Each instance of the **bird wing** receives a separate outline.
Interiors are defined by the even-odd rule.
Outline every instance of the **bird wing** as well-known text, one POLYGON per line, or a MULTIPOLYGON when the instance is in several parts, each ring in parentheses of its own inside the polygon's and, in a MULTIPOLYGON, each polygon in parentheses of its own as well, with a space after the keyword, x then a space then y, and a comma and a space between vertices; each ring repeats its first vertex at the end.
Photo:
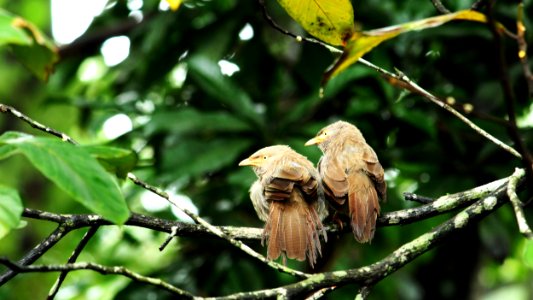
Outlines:
POLYGON ((384 180, 384 170, 379 162, 376 154, 372 148, 368 145, 365 145, 364 150, 363 148, 362 158, 365 163, 364 171, 369 177, 372 181, 379 195, 382 200, 386 200, 386 184, 384 180))
MULTIPOLYGON (((290 162, 282 163, 275 167, 271 174, 266 174, 263 184, 265 188, 265 199, 270 200, 281 201, 290 199, 290 195, 294 188, 295 184, 303 185, 308 183, 309 174, 308 173, 303 166, 293 161, 288 161, 290 162)), ((305 192, 308 193, 306 184, 305 192)))
POLYGON ((340 161, 335 157, 328 157, 327 159, 323 156, 319 163, 319 170, 326 193, 333 197, 340 205, 344 202, 343 198, 347 195, 348 191, 348 183, 345 171, 340 161))

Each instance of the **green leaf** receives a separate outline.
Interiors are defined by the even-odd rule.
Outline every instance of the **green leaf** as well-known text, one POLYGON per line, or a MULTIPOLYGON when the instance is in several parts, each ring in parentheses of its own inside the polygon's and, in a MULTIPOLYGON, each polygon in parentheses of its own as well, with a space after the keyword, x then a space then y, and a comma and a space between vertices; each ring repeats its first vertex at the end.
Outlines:
POLYGON ((82 146, 89 154, 98 160, 103 167, 109 172, 116 174, 120 178, 125 178, 130 171, 136 166, 138 159, 136 153, 130 150, 107 146, 98 146, 95 145, 91 146, 82 146))
POLYGON ((36 137, 14 132, 9 132, 0 136, 0 145, 10 145, 16 147, 40 172, 77 201, 92 211, 115 223, 122 224, 129 218, 129 211, 115 178, 105 171, 103 167, 84 149, 54 138, 36 137))
POLYGON ((55 65, 59 59, 56 46, 33 24, 17 16, 15 16, 0 8, 0 46, 5 45, 10 45, 12 50, 17 58, 40 79, 46 81, 53 70, 55 65))
POLYGON ((344 45, 345 41, 354 33, 354 14, 352 5, 350 0, 278 0, 278 2, 287 12, 291 17, 295 20, 310 34, 323 41, 332 45, 344 45))
MULTIPOLYGON (((323 80, 323 86, 331 79, 359 60, 364 55, 383 42, 393 38, 405 32, 421 30, 436 27, 453 20, 465 20, 486 23, 487 19, 485 15, 476 11, 468 10, 464 10, 455 13, 447 14, 406 23, 364 32, 355 32, 347 42, 346 46, 342 55, 324 75, 323 80)), ((501 30, 505 29, 500 23, 497 27, 501 30)))
POLYGON ((16 150, 17 150, 16 147, 15 147, 11 145, 0 145, 0 160, 7 158, 12 155, 15 154, 16 150))
POLYGON ((181 109, 174 111, 158 111, 152 116, 150 122, 145 125, 145 132, 150 135, 164 131, 180 134, 204 132, 242 132, 251 130, 249 124, 229 113, 220 111, 216 112, 202 112, 190 107, 181 109))
POLYGON ((254 104, 248 94, 242 89, 234 84, 234 82, 228 77, 222 74, 217 63, 204 56, 193 56, 188 61, 188 71, 202 89, 206 91, 209 95, 216 99, 224 106, 228 107, 236 113, 255 123, 259 123, 260 115, 255 111, 254 104))
POLYGON ((14 44, 23 45, 32 45, 32 40, 23 29, 17 26, 13 26, 14 21, 15 17, 11 15, 4 10, 0 9, 0 45, 14 44))
POLYGON ((435 117, 428 113, 424 111, 419 110, 402 106, 398 104, 398 105, 393 106, 392 112, 398 119, 402 120, 416 128, 422 131, 427 133, 430 137, 435 138, 437 134, 437 131, 435 123, 435 117))
POLYGON ((23 211, 22 201, 19 196, 17 191, 11 188, 0 185, 0 239, 4 237, 10 230, 18 228, 21 221, 21 215, 23 211))
POLYGON ((238 156, 251 145, 251 141, 239 139, 218 139, 214 140, 195 140, 179 143, 167 151, 162 164, 167 168, 173 168, 173 174, 180 176, 193 176, 200 175, 204 173, 216 171, 235 162, 238 156))

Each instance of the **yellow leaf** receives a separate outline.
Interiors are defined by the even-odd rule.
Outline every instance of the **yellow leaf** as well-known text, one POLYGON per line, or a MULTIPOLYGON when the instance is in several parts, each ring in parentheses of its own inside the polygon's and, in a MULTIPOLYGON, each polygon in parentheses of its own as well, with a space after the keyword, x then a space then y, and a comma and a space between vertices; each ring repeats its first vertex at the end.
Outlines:
POLYGON ((346 40, 354 33, 354 15, 352 6, 350 0, 278 0, 278 2, 294 20, 298 22, 308 33, 325 42, 332 45, 344 45, 346 40))
MULTIPOLYGON (((486 23, 487 19, 485 15, 476 11, 470 10, 464 10, 458 12, 424 19, 393 26, 362 32, 355 32, 347 42, 346 46, 343 53, 330 69, 324 75, 322 85, 324 85, 332 78, 337 75, 351 65, 357 62, 362 56, 370 51, 384 41, 391 39, 401 34, 409 31, 420 30, 439 26, 451 20, 465 20, 486 23)), ((504 29, 501 24, 497 24, 498 28, 504 29)))
POLYGON ((173 11, 177 11, 182 3, 184 1, 180 0, 166 0, 169 5, 170 9, 173 11))

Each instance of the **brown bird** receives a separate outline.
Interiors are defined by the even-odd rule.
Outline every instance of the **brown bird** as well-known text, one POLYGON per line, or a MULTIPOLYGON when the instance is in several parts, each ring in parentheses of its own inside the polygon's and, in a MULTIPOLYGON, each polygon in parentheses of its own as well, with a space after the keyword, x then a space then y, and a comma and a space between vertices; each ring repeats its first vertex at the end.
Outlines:
POLYGON ((315 265, 317 258, 317 254, 321 255, 320 235, 327 239, 321 220, 326 217, 327 211, 319 186, 319 178, 318 173, 311 162, 304 157, 287 146, 277 145, 260 149, 248 158, 240 162, 238 166, 251 166, 259 179, 250 187, 250 198, 259 218, 265 222, 263 234, 263 242, 268 239, 267 255, 268 259, 276 259, 282 254, 285 261, 285 255, 289 258, 303 261, 307 257, 311 266, 315 265))
POLYGON ((319 172, 326 197, 333 208, 350 216, 350 223, 355 239, 360 243, 370 242, 374 235, 376 220, 380 212, 379 198, 386 201, 386 184, 384 180, 384 171, 374 151, 366 142, 358 128, 351 124, 343 121, 338 121, 320 130, 316 136, 305 144, 306 146, 317 144, 323 153, 318 165, 319 172))

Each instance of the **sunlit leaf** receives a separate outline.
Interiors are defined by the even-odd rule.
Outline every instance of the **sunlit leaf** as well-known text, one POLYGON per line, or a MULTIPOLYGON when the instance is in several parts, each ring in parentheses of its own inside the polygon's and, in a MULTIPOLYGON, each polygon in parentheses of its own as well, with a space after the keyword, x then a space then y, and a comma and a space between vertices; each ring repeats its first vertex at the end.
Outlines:
POLYGON ((486 16, 476 11, 468 10, 464 10, 455 13, 447 14, 406 23, 374 30, 354 33, 348 41, 343 53, 339 59, 334 64, 324 75, 323 80, 323 85, 351 65, 357 62, 362 56, 370 51, 384 41, 391 39, 403 33, 411 31, 416 31, 436 27, 452 20, 465 20, 485 23, 487 20, 486 16))
POLYGON ((4 159, 12 155, 16 152, 17 148, 11 145, 0 145, 0 160, 3 159, 4 159))
POLYGON ((169 6, 172 11, 176 11, 178 10, 180 6, 183 2, 182 0, 166 0, 166 1, 169 5, 169 6))
POLYGON ((124 223, 129 216, 129 211, 116 181, 86 150, 54 138, 36 137, 15 132, 8 132, 0 136, 0 144, 15 146, 40 172, 77 201, 94 212, 115 223, 124 223))
POLYGON ((344 45, 345 41, 354 33, 354 15, 353 8, 349 0, 278 0, 279 4, 284 8, 291 17, 295 20, 310 34, 323 41, 332 45, 344 45))
POLYGON ((54 66, 59 59, 56 46, 33 24, 19 17, 13 15, 0 8, 0 46, 5 45, 11 46, 11 49, 17 58, 40 79, 47 80, 48 76, 52 73, 54 66))
POLYGON ((17 191, 11 188, 0 185, 0 239, 6 235, 11 229, 15 229, 19 227, 21 215, 23 210, 22 202, 19 196, 17 191))

